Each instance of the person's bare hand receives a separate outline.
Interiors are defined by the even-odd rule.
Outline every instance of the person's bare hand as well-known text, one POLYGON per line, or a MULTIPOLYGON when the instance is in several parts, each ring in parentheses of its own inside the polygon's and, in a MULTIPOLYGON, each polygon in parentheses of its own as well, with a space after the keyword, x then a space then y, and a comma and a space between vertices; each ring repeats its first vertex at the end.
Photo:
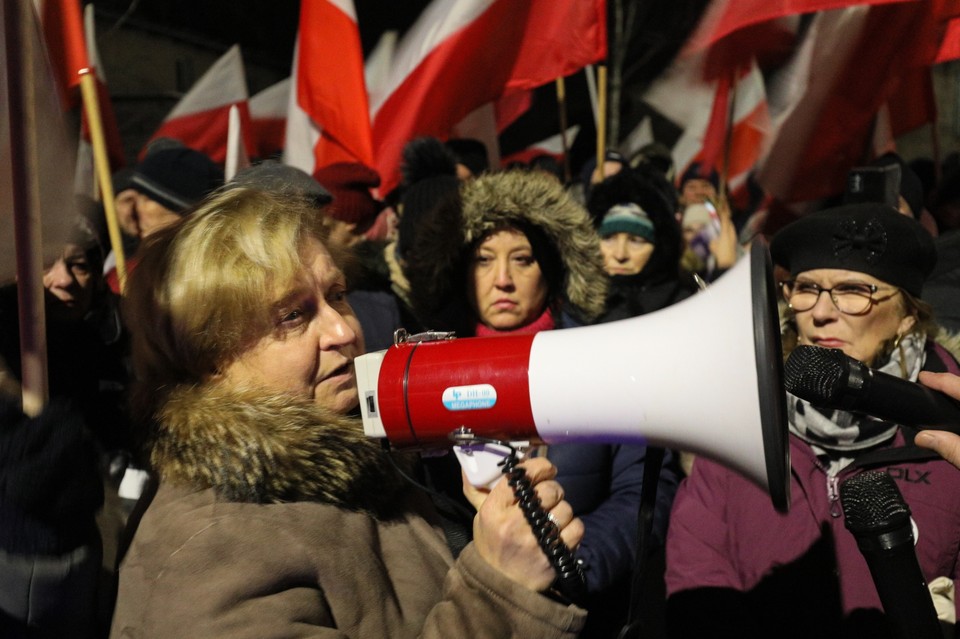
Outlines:
MULTIPOLYGON (((511 579, 533 590, 542 591, 549 587, 556 577, 555 572, 539 545, 507 481, 501 481, 490 491, 473 487, 464 476, 464 493, 478 511, 474 521, 474 542, 479 553, 488 563, 511 579)), ((569 548, 574 549, 581 541, 584 529, 582 521, 574 517, 571 506, 564 500, 562 487, 554 480, 556 468, 544 458, 532 458, 521 463, 540 500, 543 508, 560 531, 560 537, 569 548)))
POLYGON ((717 211, 720 222, 720 228, 719 235, 710 242, 709 248, 716 260, 716 266, 720 269, 729 269, 735 264, 738 256, 738 240, 735 227, 732 221, 732 214, 728 203, 725 198, 719 198, 716 204, 717 211))
MULTIPOLYGON (((939 454, 947 461, 960 469, 960 435, 951 432, 935 430, 923 430, 918 433, 915 440, 917 446, 933 450, 939 454)), ((960 400, 960 376, 947 373, 933 373, 924 371, 920 373, 919 381, 927 387, 941 392, 955 399, 960 400)), ((956 425, 960 428, 960 424, 956 425)))

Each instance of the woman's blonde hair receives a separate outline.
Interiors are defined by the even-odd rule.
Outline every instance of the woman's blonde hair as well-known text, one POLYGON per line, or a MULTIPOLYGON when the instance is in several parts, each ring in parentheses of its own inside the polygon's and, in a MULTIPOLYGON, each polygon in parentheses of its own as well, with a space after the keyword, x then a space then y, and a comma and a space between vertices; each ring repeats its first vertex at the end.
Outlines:
POLYGON ((174 225, 152 236, 141 249, 141 256, 124 302, 126 317, 132 336, 133 358, 137 382, 132 404, 136 416, 149 419, 168 392, 181 385, 200 383, 273 329, 273 302, 294 283, 303 270, 301 252, 306 239, 313 238, 323 242, 327 237, 322 212, 302 198, 235 186, 214 193, 174 225))

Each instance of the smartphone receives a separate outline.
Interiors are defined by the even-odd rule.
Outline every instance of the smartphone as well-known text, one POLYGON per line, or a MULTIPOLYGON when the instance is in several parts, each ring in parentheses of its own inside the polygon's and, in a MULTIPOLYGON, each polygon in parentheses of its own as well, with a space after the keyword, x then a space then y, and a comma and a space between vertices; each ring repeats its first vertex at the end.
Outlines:
POLYGON ((857 167, 849 171, 844 199, 844 203, 883 203, 895 208, 899 207, 901 168, 898 164, 891 164, 886 166, 877 166, 857 167))

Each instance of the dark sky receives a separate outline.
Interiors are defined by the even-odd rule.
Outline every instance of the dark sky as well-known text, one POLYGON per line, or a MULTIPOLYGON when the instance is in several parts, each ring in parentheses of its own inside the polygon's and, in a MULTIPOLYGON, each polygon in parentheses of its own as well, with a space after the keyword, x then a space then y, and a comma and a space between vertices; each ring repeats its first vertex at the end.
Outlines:
MULTIPOLYGON (((223 51, 235 43, 240 43, 245 58, 280 70, 289 69, 299 13, 299 0, 92 0, 98 15, 115 22, 122 21, 126 24, 202 44, 223 51)), ((430 0, 354 0, 364 48, 367 53, 375 46, 381 34, 388 29, 406 30, 430 0)))

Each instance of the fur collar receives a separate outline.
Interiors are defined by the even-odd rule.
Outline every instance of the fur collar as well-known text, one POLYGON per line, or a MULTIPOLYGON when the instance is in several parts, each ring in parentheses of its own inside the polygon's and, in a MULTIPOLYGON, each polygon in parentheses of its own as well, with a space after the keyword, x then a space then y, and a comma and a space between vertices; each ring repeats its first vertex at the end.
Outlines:
POLYGON ((266 395, 261 391, 229 391, 214 383, 175 390, 158 412, 156 431, 150 450, 151 464, 161 479, 199 489, 213 488, 221 498, 230 501, 264 503, 315 501, 387 517, 403 482, 378 442, 365 436, 357 419, 334 414, 310 403, 279 395, 266 395))
POLYGON ((960 362, 960 333, 953 333, 945 329, 941 329, 937 335, 935 341, 942 346, 956 359, 960 362))

